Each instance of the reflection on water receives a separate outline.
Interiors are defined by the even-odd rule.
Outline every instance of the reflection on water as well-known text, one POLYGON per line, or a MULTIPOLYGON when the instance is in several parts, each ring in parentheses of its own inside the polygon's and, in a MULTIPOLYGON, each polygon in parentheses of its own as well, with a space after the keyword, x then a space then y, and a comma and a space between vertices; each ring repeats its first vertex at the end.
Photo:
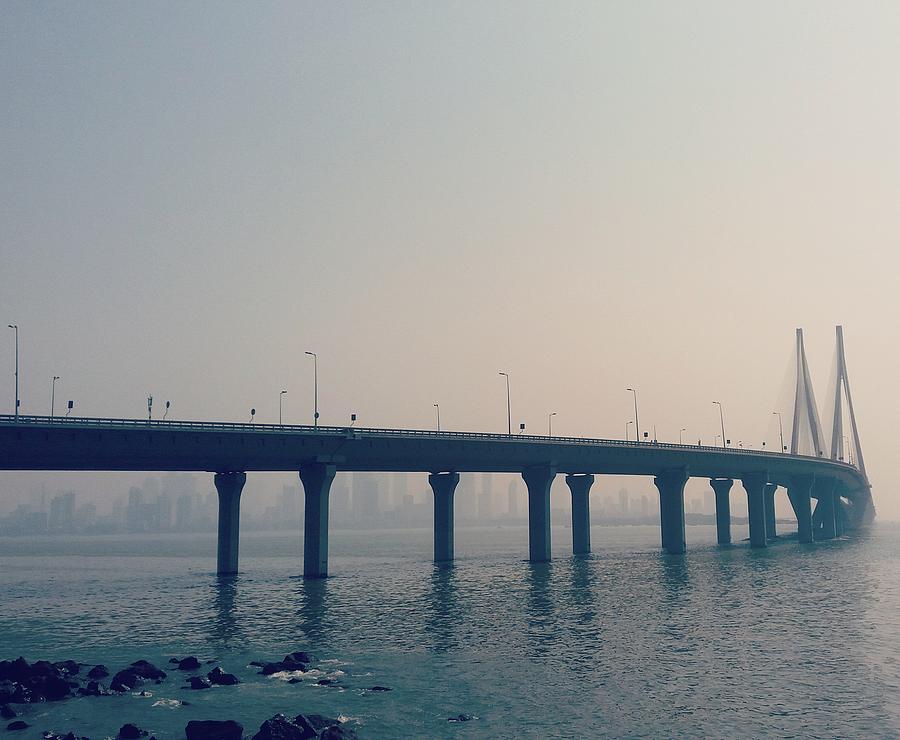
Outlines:
MULTIPOLYGON (((390 685, 395 690, 377 700, 352 691, 302 693, 302 702, 333 702, 333 710, 365 716, 368 729, 402 726, 415 736, 447 736, 446 716, 463 712, 479 715, 473 735, 508 735, 510 716, 534 733, 551 736, 766 735, 897 735, 900 728, 900 591, 895 572, 900 553, 900 530, 883 525, 869 535, 804 547, 787 536, 765 551, 753 551, 742 541, 729 548, 690 544, 698 528, 689 528, 686 556, 660 554, 657 528, 610 528, 599 531, 593 556, 576 558, 558 547, 550 564, 530 564, 520 560, 525 533, 514 528, 493 529, 479 541, 480 552, 443 566, 430 563, 430 538, 419 533, 354 534, 343 552, 338 543, 331 559, 332 578, 306 581, 296 577, 296 553, 276 538, 268 555, 266 536, 252 539, 242 575, 222 578, 209 573, 214 551, 209 541, 168 547, 151 538, 134 538, 129 556, 101 557, 96 540, 54 541, 55 554, 20 555, 16 541, 0 540, 0 634, 10 656, 122 663, 132 659, 193 652, 206 645, 231 667, 246 667, 250 659, 307 648, 351 665, 366 677, 357 680, 390 685), (361 558, 358 552, 379 552, 378 558, 361 558), (590 700, 572 703, 574 692, 590 700)), ((252 671, 241 675, 251 704, 259 700, 254 691, 300 691, 296 686, 263 681, 252 671)), ((204 699, 210 711, 227 710, 227 692, 209 692, 204 699)), ((715 542, 711 528, 703 542, 715 542)))

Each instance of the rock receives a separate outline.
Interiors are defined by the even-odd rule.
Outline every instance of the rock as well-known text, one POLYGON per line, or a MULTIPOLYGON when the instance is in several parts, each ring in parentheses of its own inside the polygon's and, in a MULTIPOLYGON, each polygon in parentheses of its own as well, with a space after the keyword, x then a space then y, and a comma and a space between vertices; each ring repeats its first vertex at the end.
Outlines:
POLYGON ((3 670, 0 674, 0 680, 7 680, 19 683, 26 681, 31 675, 30 665, 21 656, 14 661, 4 661, 5 665, 3 670))
MULTIPOLYGON (((9 681, 0 681, 0 703, 30 703, 34 698, 30 689, 17 682, 9 681)), ((40 697, 36 700, 40 701, 40 697)))
POLYGON ((303 651, 295 651, 285 656, 284 662, 295 662, 308 664, 315 662, 315 657, 310 653, 303 651))
POLYGON ((292 684, 302 683, 303 681, 304 680, 298 677, 293 677, 289 679, 287 683, 292 684))
POLYGON ((158 680, 165 679, 167 674, 149 662, 144 660, 138 660, 133 663, 126 669, 145 679, 158 680))
POLYGON ((317 737, 317 732, 307 724, 299 724, 289 720, 281 713, 263 722, 258 732, 253 736, 252 740, 304 740, 317 737))
MULTIPOLYGON (((295 670, 285 666, 283 662, 276 662, 274 663, 268 663, 264 664, 259 672, 262 675, 272 675, 272 674, 288 670, 295 670)), ((295 669, 297 670, 303 670, 301 669, 295 669)))
POLYGON ((317 685, 324 686, 331 686, 337 683, 334 679, 329 679, 321 679, 317 681, 317 685))
POLYGON ((241 740, 243 732, 243 726, 232 720, 221 721, 217 720, 191 720, 185 728, 186 740, 241 740))
POLYGON ((463 714, 456 715, 458 716, 448 718, 447 722, 465 722, 474 719, 473 715, 463 714))
POLYGON ((378 685, 369 688, 370 692, 387 692, 392 691, 392 688, 378 685))
POLYGON ((206 675, 208 679, 212 684, 221 685, 234 685, 240 682, 238 678, 234 675, 226 672, 220 667, 216 667, 206 675))
POLYGON ((89 679, 94 679, 94 680, 108 677, 110 674, 108 668, 104 665, 100 664, 95 666, 89 671, 87 675, 89 679))
POLYGON ((178 664, 178 670, 187 671, 199 670, 201 664, 197 658, 193 656, 189 656, 177 662, 178 664))
POLYGON ((70 660, 58 662, 53 664, 56 669, 69 675, 75 675, 79 674, 80 668, 79 664, 77 662, 70 660))
POLYGON ((176 657, 171 657, 168 662, 171 664, 176 664, 176 665, 180 663, 180 659, 176 657))
POLYGON ((208 679, 201 677, 196 676, 188 678, 189 687, 193 690, 209 689, 212 685, 208 679))
POLYGON ((308 714, 304 715, 298 715, 294 722, 301 725, 301 721, 310 725, 316 732, 320 732, 330 726, 340 724, 339 720, 318 714, 308 714))
POLYGON ((321 732, 319 736, 319 740, 357 740, 358 736, 353 730, 342 725, 331 725, 321 732))
POLYGON ((118 672, 113 678, 110 684, 111 691, 124 692, 133 690, 138 685, 143 683, 143 679, 129 668, 118 672))
POLYGON ((141 737, 150 734, 146 731, 141 729, 135 725, 130 723, 125 723, 119 730, 117 738, 121 740, 136 740, 141 737))
POLYGON ((1 704, 0 707, 0 718, 7 719, 12 719, 19 715, 15 712, 12 708, 5 704, 1 704))
POLYGON ((96 681, 89 681, 84 688, 80 688, 77 693, 82 696, 103 696, 108 695, 108 693, 103 685, 96 681))
POLYGON ((13 731, 27 729, 30 725, 25 722, 20 720, 16 720, 16 721, 9 723, 6 728, 9 731, 13 731))
POLYGON ((33 695, 39 695, 43 697, 48 701, 58 701, 67 698, 70 694, 72 688, 66 680, 56 675, 37 675, 29 680, 28 687, 31 691, 33 695))

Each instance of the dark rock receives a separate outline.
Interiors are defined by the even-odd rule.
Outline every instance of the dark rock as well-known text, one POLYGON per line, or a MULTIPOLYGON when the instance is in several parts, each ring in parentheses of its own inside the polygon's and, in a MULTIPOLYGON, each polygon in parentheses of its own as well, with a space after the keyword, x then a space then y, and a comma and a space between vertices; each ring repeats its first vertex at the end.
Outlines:
POLYGON ((303 651, 295 651, 285 656, 284 661, 286 664, 287 662, 304 663, 308 664, 315 661, 315 657, 310 653, 303 651))
POLYGON ((456 716, 448 718, 447 722, 465 722, 474 719, 473 715, 465 714, 460 714, 456 716))
POLYGON ((319 740, 357 740, 358 737, 356 733, 351 729, 342 725, 331 725, 321 732, 319 736, 319 740))
POLYGON ((56 675, 37 675, 29 680, 28 687, 33 694, 42 696, 48 701, 58 701, 67 698, 70 694, 72 688, 66 680, 56 675))
POLYGON ((317 732, 319 732, 330 726, 341 724, 337 719, 331 718, 318 714, 307 714, 305 715, 299 715, 294 721, 299 724, 301 719, 307 723, 317 732))
POLYGON ((21 730, 26 729, 31 725, 25 722, 20 720, 16 720, 16 721, 9 723, 6 728, 9 731, 21 730))
POLYGON ((188 678, 189 687, 194 690, 210 689, 212 685, 208 679, 201 677, 196 676, 188 678))
MULTIPOLYGON (((266 665, 267 663, 268 662, 260 661, 252 661, 248 664, 250 665, 258 667, 262 667, 266 665)), ((2 670, 2 664, 0 664, 0 670, 2 670)))
POLYGON ((168 662, 171 664, 176 664, 176 665, 180 663, 180 659, 176 657, 171 657, 168 662))
POLYGON ((94 679, 94 680, 108 677, 110 674, 108 668, 104 665, 100 664, 95 666, 89 671, 87 675, 89 679, 94 679))
POLYGON ((317 737, 317 733, 310 726, 303 726, 289 720, 283 715, 279 714, 263 722, 258 732, 253 736, 252 740, 304 740, 317 737))
POLYGON ((0 718, 7 719, 12 719, 19 715, 15 712, 12 708, 5 704, 1 704, 0 707, 0 718))
POLYGON ((45 660, 39 660, 32 664, 30 668, 30 677, 51 676, 59 676, 61 672, 57 666, 45 660))
POLYGON ((116 738, 123 740, 136 740, 141 737, 150 734, 146 731, 141 729, 135 725, 130 723, 127 723, 121 727, 116 738))
POLYGON ((267 663, 262 666, 259 672, 262 675, 270 675, 286 670, 282 662, 278 662, 274 663, 267 663))
POLYGON ((221 721, 217 720, 191 720, 185 728, 186 740, 241 740, 243 732, 243 726, 232 720, 221 721))
POLYGON ((149 662, 144 660, 138 660, 133 663, 126 669, 131 671, 142 678, 146 679, 157 680, 165 679, 167 674, 149 662))
POLYGON ((287 683, 292 684, 302 683, 303 681, 304 680, 298 677, 293 677, 289 679, 287 683))
POLYGON ((79 674, 80 668, 79 664, 77 662, 70 660, 56 662, 54 666, 57 670, 69 675, 75 675, 79 674))
POLYGON ((138 685, 143 683, 143 678, 129 668, 116 673, 110 684, 111 691, 124 692, 133 690, 138 685))
POLYGON ((31 675, 31 670, 29 665, 22 656, 13 661, 4 661, 0 666, 0 681, 10 681, 20 683, 26 681, 31 675))
POLYGON ((17 682, 9 681, 0 681, 0 703, 28 703, 34 701, 41 701, 41 697, 35 697, 29 688, 17 682))
POLYGON ((392 688, 378 685, 369 688, 370 692, 387 692, 392 691, 392 688))
POLYGON ((201 664, 197 658, 193 656, 189 656, 177 662, 178 664, 178 669, 184 671, 191 671, 198 670, 201 664))
POLYGON ((316 682, 319 686, 331 686, 337 683, 334 679, 321 679, 316 682))
POLYGON ((108 695, 108 693, 103 685, 96 681, 89 681, 84 688, 80 688, 77 693, 82 696, 103 696, 108 695))
POLYGON ((221 685, 234 685, 240 682, 238 678, 234 675, 226 672, 220 667, 216 667, 206 675, 207 677, 212 684, 221 685))

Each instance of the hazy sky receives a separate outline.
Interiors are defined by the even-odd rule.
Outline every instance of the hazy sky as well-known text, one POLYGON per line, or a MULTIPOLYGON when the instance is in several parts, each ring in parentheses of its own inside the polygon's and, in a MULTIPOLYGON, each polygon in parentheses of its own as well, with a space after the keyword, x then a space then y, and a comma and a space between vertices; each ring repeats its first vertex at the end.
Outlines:
MULTIPOLYGON (((322 424, 343 424, 357 411, 362 425, 433 428, 436 401, 446 429, 503 431, 507 424, 503 369, 511 374, 514 421, 543 434, 550 411, 558 434, 621 437, 633 410, 627 386, 639 389, 642 426, 670 442, 682 427, 709 442, 720 422, 713 398, 724 403, 729 438, 778 446, 774 417, 797 327, 805 326, 812 376, 824 405, 835 323, 843 323, 863 446, 881 516, 898 517, 895 424, 900 404, 889 389, 900 373, 896 336, 900 168, 900 5, 893 2, 517 2, 505 3, 3 3, 0 37, 0 324, 20 324, 22 413, 48 413, 51 377, 59 374, 58 397, 90 416, 144 416, 148 392, 171 403, 174 418, 237 420, 277 421, 279 389, 286 388, 285 421, 312 420, 312 361, 303 351, 318 351, 322 424)), ((13 336, 0 346, 0 408, 13 409, 13 336)), ((0 489, 48 476, 0 474, 0 489)))

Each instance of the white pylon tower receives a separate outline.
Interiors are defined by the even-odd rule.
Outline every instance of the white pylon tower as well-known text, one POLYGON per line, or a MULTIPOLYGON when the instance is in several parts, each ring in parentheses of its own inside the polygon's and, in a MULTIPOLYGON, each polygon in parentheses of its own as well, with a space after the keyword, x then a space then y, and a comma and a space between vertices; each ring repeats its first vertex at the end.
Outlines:
POLYGON ((843 338, 842 326, 838 325, 836 329, 836 381, 835 386, 834 409, 831 443, 831 459, 846 460, 853 463, 866 476, 865 466, 858 435, 857 423, 854 411, 847 372, 843 338), (847 406, 851 428, 850 448, 847 452, 852 453, 852 457, 845 454, 844 446, 843 419, 843 410, 842 405, 845 397, 847 406))
POLYGON ((804 454, 802 446, 804 426, 808 430, 811 440, 811 450, 808 454, 819 457, 824 455, 825 444, 806 357, 802 329, 796 329, 797 375, 793 415, 791 441, 791 454, 804 454))

